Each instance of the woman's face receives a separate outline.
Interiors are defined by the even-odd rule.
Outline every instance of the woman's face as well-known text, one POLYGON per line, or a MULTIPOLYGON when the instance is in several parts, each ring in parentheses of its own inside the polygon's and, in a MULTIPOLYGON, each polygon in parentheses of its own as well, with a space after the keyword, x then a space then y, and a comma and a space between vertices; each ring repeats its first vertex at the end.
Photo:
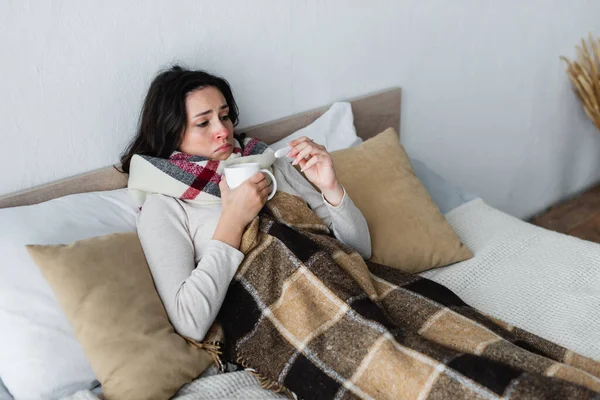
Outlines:
POLYGON ((206 87, 189 93, 186 98, 187 124, 182 141, 178 150, 186 154, 202 156, 218 160, 225 160, 232 154, 234 141, 233 132, 233 124, 229 117, 229 108, 222 93, 216 87, 206 87))

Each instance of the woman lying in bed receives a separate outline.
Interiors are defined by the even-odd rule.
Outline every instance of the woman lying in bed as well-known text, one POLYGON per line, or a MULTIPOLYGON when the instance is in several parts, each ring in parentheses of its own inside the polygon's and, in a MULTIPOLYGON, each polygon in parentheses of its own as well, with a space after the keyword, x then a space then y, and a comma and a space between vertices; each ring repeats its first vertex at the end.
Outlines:
POLYGON ((303 398, 451 399, 496 399, 595 398, 600 391, 600 364, 533 335, 481 315, 446 288, 424 278, 370 262, 371 245, 366 220, 337 180, 332 158, 322 146, 304 138, 291 141, 289 154, 305 173, 309 183, 284 159, 275 159, 270 148, 256 139, 233 136, 238 113, 229 85, 223 79, 204 73, 175 67, 155 77, 146 98, 138 134, 123 157, 123 169, 130 173, 128 187, 142 207, 137 230, 157 288, 174 328, 182 335, 201 342, 216 318, 224 333, 224 357, 260 375, 263 386, 291 391, 303 398), (262 168, 271 167, 280 191, 267 203, 271 190, 263 173, 258 173, 231 190, 222 174, 224 165, 242 160, 260 163, 262 168))
MULTIPOLYGON (((238 109, 229 85, 226 80, 201 71, 189 71, 176 66, 156 76, 151 85, 144 104, 138 133, 122 158, 123 169, 136 178, 138 172, 129 168, 134 154, 172 160, 180 153, 212 161, 202 169, 189 166, 190 176, 184 177, 186 185, 211 194, 218 200, 207 205, 189 201, 189 191, 180 192, 181 196, 168 192, 168 186, 148 176, 140 178, 149 181, 148 192, 155 192, 146 197, 138 223, 138 233, 159 294, 174 328, 182 335, 201 341, 217 315, 230 283, 244 256, 239 250, 243 230, 263 207, 271 190, 264 174, 260 172, 235 189, 229 189, 221 173, 213 174, 217 162, 231 158, 237 146, 241 145, 234 136, 234 128, 238 122, 238 109), (205 185, 203 177, 210 173, 210 183, 205 185)), ((332 230, 339 240, 358 251, 363 257, 370 258, 371 248, 368 226, 363 216, 337 180, 332 159, 324 147, 304 137, 292 142, 290 155, 301 168, 306 176, 322 193, 317 192, 285 158, 278 159, 273 166, 279 191, 301 196, 332 230)), ((262 145, 254 147, 253 154, 259 154, 267 148, 262 145)))

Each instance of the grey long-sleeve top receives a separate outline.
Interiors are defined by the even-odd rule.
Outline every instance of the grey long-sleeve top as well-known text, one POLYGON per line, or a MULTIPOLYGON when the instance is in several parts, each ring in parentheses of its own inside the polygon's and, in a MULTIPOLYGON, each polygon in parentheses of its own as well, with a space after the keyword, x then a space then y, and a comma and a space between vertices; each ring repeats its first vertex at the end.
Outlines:
MULTIPOLYGON (((153 194, 148 197, 138 218, 138 234, 158 292, 171 322, 178 333, 199 341, 203 339, 214 320, 223 302, 228 286, 244 256, 239 250, 212 238, 221 214, 221 205, 200 205, 159 194, 153 194)), ((278 184, 278 190, 302 197, 316 213, 332 230, 336 238, 356 250, 367 260, 371 255, 371 245, 369 231, 365 218, 346 193, 338 207, 331 206, 297 170, 284 159, 278 159, 272 167, 278 184)))

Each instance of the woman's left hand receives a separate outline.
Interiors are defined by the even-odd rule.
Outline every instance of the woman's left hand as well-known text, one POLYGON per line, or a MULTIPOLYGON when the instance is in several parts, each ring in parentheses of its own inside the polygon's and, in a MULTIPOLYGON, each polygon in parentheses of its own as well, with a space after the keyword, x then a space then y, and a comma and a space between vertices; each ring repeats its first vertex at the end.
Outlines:
POLYGON ((292 165, 299 165, 301 170, 309 181, 319 188, 329 203, 335 206, 339 205, 343 197, 344 191, 337 178, 332 158, 323 145, 318 144, 306 137, 301 137, 288 143, 291 149, 287 156, 294 159, 292 165))

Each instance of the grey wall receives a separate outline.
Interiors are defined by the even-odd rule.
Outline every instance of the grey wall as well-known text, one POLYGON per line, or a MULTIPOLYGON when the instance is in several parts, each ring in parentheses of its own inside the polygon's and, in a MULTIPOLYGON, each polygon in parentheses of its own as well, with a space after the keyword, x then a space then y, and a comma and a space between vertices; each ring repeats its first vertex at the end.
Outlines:
POLYGON ((419 157, 448 178, 483 196, 490 204, 522 218, 600 179, 600 134, 585 117, 569 83, 559 55, 574 56, 574 45, 589 32, 599 33, 600 2, 580 0, 504 0, 433 0, 327 1, 239 0, 226 2, 179 0, 46 1, 0 1, 0 122, 0 193, 7 193, 114 163, 133 133, 144 92, 156 71, 175 60, 224 75, 232 84, 241 109, 241 126, 255 124, 394 85, 404 88, 402 140, 412 156, 419 157))

